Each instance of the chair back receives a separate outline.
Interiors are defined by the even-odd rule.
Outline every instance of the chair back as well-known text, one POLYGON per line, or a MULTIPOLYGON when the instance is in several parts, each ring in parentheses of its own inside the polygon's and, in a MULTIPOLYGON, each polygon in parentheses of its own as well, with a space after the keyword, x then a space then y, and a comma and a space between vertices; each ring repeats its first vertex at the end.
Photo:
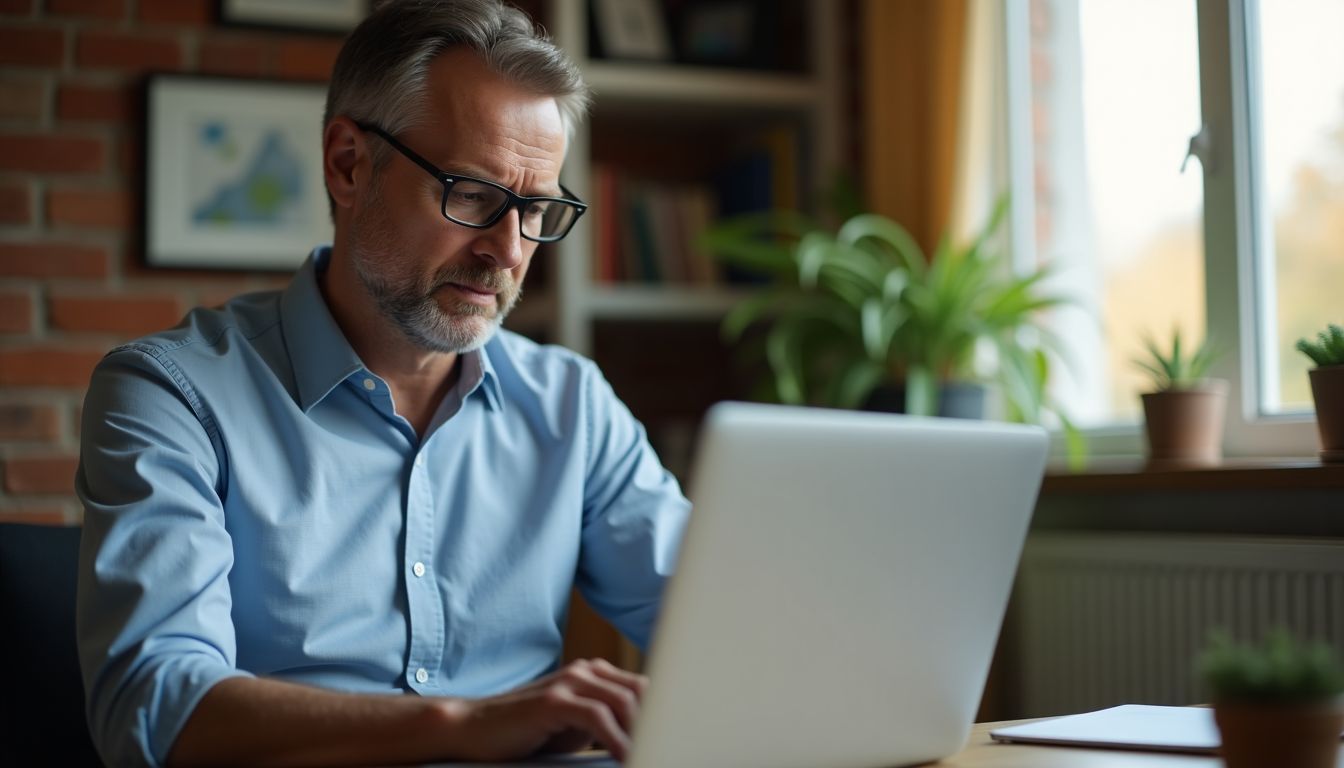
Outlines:
POLYGON ((84 708, 84 694, 75 637, 75 597, 80 528, 10 523, 0 523, 0 613, 5 629, 0 631, 0 738, 0 765, 101 765, 89 735, 84 708))

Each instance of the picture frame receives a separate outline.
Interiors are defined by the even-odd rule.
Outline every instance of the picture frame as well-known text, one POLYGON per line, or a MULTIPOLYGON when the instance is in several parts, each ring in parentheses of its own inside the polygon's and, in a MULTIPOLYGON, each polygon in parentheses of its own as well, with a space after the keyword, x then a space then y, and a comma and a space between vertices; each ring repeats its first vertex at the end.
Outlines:
POLYGON ((220 20, 227 24, 250 26, 275 27, 332 32, 346 32, 355 27, 369 12, 372 0, 220 0, 220 20))
POLYGON ((656 61, 668 61, 672 59, 673 51, 661 5, 657 0, 594 0, 596 29, 604 57, 615 59, 634 59, 656 61))
POLYGON ((321 127, 325 96, 324 85, 174 74, 153 76, 147 82, 144 192, 145 262, 148 267, 260 271, 291 271, 299 266, 316 245, 331 242, 332 228, 322 169, 321 127))

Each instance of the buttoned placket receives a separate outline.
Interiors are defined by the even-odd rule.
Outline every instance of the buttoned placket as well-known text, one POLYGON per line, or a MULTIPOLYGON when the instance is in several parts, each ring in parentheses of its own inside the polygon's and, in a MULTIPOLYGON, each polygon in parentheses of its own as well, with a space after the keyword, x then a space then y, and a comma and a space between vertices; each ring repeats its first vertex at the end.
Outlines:
POLYGON ((429 564, 433 562, 434 538, 433 479, 427 470, 424 456, 428 443, 413 448, 406 498, 405 520, 406 530, 403 561, 406 593, 408 597, 410 642, 406 671, 408 684, 419 693, 432 693, 440 690, 440 682, 437 678, 445 643, 445 619, 442 596, 429 564))
POLYGON ((408 603, 408 628, 410 644, 404 671, 408 687, 422 694, 435 694, 442 689, 438 678, 446 640, 444 605, 438 584, 428 564, 433 563, 434 533, 433 479, 428 472, 424 456, 432 439, 421 442, 407 421, 397 415, 387 384, 365 370, 357 375, 355 380, 371 404, 396 425, 406 439, 404 445, 410 465, 406 483, 404 518, 405 538, 402 562, 404 567, 403 577, 408 603))

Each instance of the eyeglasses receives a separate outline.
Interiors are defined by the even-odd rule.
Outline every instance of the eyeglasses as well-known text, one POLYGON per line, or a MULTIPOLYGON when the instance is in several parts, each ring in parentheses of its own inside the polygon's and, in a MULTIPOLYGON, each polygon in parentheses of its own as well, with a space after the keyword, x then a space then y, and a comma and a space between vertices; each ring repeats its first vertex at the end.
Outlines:
POLYGON ((561 184, 561 190, 567 197, 521 196, 501 185, 491 181, 445 172, 404 145, 387 132, 372 124, 355 123, 360 129, 378 136, 411 161, 436 178, 443 186, 441 210, 443 216, 453 223, 472 228, 483 229, 493 226, 511 209, 518 208, 521 236, 527 240, 544 243, 557 241, 565 237, 588 206, 561 184))

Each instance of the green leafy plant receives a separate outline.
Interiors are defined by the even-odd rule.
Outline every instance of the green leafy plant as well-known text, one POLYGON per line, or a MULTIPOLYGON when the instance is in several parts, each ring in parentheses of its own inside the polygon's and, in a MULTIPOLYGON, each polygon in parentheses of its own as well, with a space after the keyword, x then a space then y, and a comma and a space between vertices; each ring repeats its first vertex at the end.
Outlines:
POLYGON ((1137 359, 1133 362, 1151 376, 1155 390, 1160 392, 1193 388, 1208 377, 1209 371, 1220 355, 1220 351, 1208 338, 1191 350, 1183 346, 1180 331, 1173 330, 1171 345, 1169 351, 1162 349, 1152 337, 1145 338, 1143 342, 1148 354, 1146 359, 1137 359))
POLYGON ((1296 349, 1307 355, 1319 367, 1344 365, 1344 328, 1335 324, 1329 324, 1326 330, 1318 333, 1316 343, 1305 338, 1297 340, 1296 349))
POLYGON ((725 336, 734 341, 758 320, 768 325, 763 349, 773 375, 774 395, 783 402, 857 408, 880 383, 905 384, 908 414, 935 414, 939 381, 974 380, 972 361, 980 344, 994 349, 997 365, 993 379, 1002 386, 1010 418, 1038 422, 1044 410, 1054 410, 1046 390, 1054 338, 1034 322, 1039 311, 1063 304, 1063 299, 1041 293, 1046 269, 1015 276, 1003 253, 992 246, 1007 209, 1006 197, 996 206, 987 224, 969 244, 957 248, 946 235, 929 258, 905 229, 887 217, 866 212, 849 217, 833 232, 801 213, 777 212, 737 217, 716 224, 701 239, 701 245, 727 263, 767 275, 770 285, 732 311, 724 321, 725 336))
POLYGON ((1332 699, 1344 693, 1344 666, 1330 647, 1319 643, 1298 643, 1286 630, 1278 629, 1268 634, 1261 645, 1236 644, 1224 630, 1211 633, 1209 644, 1198 660, 1198 669, 1216 702, 1290 703, 1332 699))

